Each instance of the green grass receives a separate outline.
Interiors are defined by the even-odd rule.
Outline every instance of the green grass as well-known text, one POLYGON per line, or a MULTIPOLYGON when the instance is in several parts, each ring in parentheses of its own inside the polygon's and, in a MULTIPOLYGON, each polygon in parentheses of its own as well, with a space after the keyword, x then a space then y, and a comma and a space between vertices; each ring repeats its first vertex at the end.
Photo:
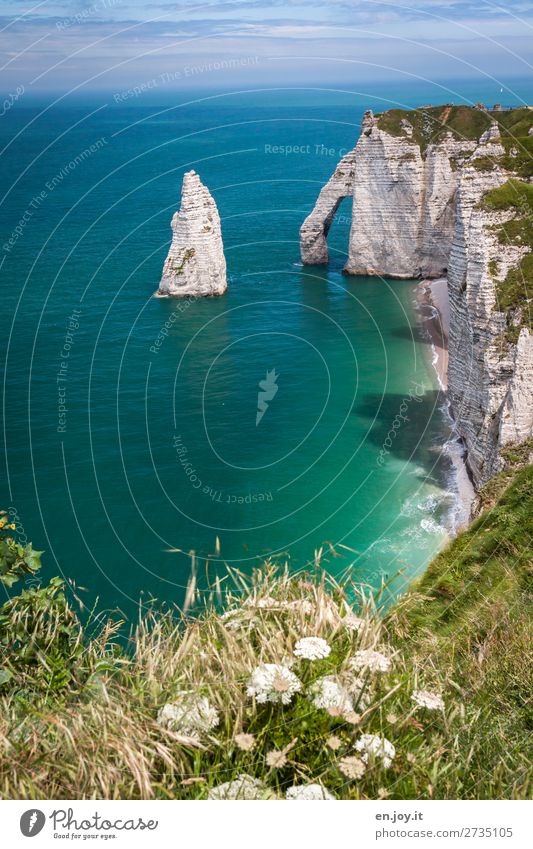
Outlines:
POLYGON ((501 454, 505 462, 505 468, 486 483, 479 492, 477 498, 478 512, 486 510, 495 504, 515 478, 519 470, 528 465, 533 454, 533 437, 520 444, 514 445, 509 445, 502 449, 501 454))
POLYGON ((514 209, 518 212, 527 213, 533 213, 533 185, 529 184, 517 179, 510 179, 504 185, 490 191, 484 195, 482 203, 485 208, 493 210, 501 210, 514 209))
POLYGON ((523 109, 517 109, 506 113, 495 113, 494 116, 500 126, 501 140, 505 150, 505 156, 499 161, 503 167, 516 173, 519 178, 526 179, 533 175, 533 136, 528 135, 529 131, 533 125, 533 110, 523 109))
POLYGON ((401 136, 408 140, 407 136, 401 126, 403 120, 407 120, 413 127, 413 135, 411 141, 419 145, 423 154, 430 143, 436 143, 448 130, 456 139, 471 140, 477 140, 490 125, 491 119, 486 112, 465 106, 439 106, 412 110, 392 109, 378 115, 378 127, 394 136, 401 136))
POLYGON ((480 156, 473 159, 470 163, 477 171, 492 171, 496 166, 496 162, 494 157, 486 156, 480 156))
POLYGON ((402 127, 402 120, 407 120, 413 127, 412 143, 419 145, 423 155, 429 144, 437 142, 448 130, 456 139, 477 141, 494 120, 500 126, 501 142, 505 150, 505 155, 495 158, 481 156, 471 163, 479 170, 491 170, 498 164, 515 173, 520 179, 526 179, 533 175, 533 136, 528 135, 530 129, 533 125, 533 110, 523 109, 516 109, 506 112, 486 112, 472 107, 447 105, 412 110, 394 109, 378 114, 378 126, 389 134, 409 140, 402 127))
MULTIPOLYGON (((445 550, 435 558, 415 588, 426 599, 423 605, 414 606, 410 617, 416 630, 427 628, 438 638, 460 637, 463 629, 480 640, 492 624, 492 605, 527 599, 533 588, 533 467, 529 466, 519 471, 512 483, 500 496, 497 502, 480 516, 445 550)), ((533 613, 533 596, 528 603, 528 609, 533 613)), ((504 480, 509 480, 510 471, 505 474, 504 480)), ((499 486, 495 479, 493 487, 499 486)))
MULTIPOLYGON (((507 475, 484 503, 492 505, 432 563, 423 578, 383 619, 349 581, 341 586, 320 571, 320 554, 313 572, 293 576, 268 564, 250 579, 231 571, 224 594, 219 584, 203 602, 191 583, 188 612, 154 610, 137 624, 125 651, 113 621, 97 632, 93 620, 82 627, 57 587, 46 604, 42 589, 2 610, 4 628, 26 629, 34 650, 28 658, 5 642, 0 694, 0 795, 4 798, 207 798, 210 791, 245 773, 260 781, 259 795, 282 798, 289 786, 319 782, 337 798, 529 798, 533 790, 533 769, 529 747, 533 722, 531 712, 533 603, 532 568, 533 467, 507 475), (259 702, 246 694, 252 671, 262 663, 288 664, 302 686, 285 705, 259 702), (161 707, 178 699, 204 697, 219 716, 215 726, 194 732, 187 717, 169 728, 157 720, 161 707), (361 778, 349 774, 361 734, 374 734, 393 743, 397 754, 388 768, 371 757, 361 778), (312 703, 314 681, 329 674, 351 695, 351 709, 329 711, 312 703), (360 649, 374 649, 391 659, 390 671, 357 673, 350 661, 360 649), (328 658, 307 660, 294 656, 294 647, 301 636, 321 636, 331 648, 328 658), (423 688, 443 695, 445 711, 417 708, 411 694, 423 688), (351 620, 349 602, 357 602, 359 622, 351 620)), ((517 466, 524 461, 526 449, 512 448, 509 457, 517 466)))
MULTIPOLYGON (((469 756, 458 769, 454 780, 458 797, 525 798, 531 791, 531 734, 533 730, 533 673, 532 656, 533 634, 533 468, 529 466, 513 475, 512 466, 482 496, 482 502, 492 504, 472 525, 435 559, 399 613, 404 625, 399 630, 404 651, 410 642, 419 662, 430 662, 440 669, 446 665, 465 709, 465 721, 457 736, 457 747, 469 756), (511 485, 499 495, 511 478, 511 485)), ((523 462, 528 446, 508 450, 517 465, 523 462)))

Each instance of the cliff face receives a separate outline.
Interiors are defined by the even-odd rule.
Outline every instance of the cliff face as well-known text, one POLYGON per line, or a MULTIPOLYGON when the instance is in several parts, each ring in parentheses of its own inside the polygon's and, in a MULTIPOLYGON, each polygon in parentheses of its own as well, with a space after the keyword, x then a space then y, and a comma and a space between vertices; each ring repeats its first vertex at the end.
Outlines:
POLYGON ((468 448, 468 461, 476 485, 480 486, 504 466, 500 450, 509 444, 522 442, 532 436, 533 427, 533 337, 527 327, 518 328, 510 336, 509 325, 520 324, 519 306, 514 312, 502 309, 498 297, 498 287, 531 249, 507 239, 500 241, 499 234, 517 218, 515 209, 492 210, 484 205, 483 197, 508 183, 509 173, 498 165, 487 171, 479 167, 480 156, 490 156, 496 163, 505 152, 500 144, 494 143, 479 148, 461 173, 457 196, 455 233, 450 256, 448 282, 450 305, 449 359, 448 376, 450 399, 459 432, 468 448))
POLYGON ((171 224, 173 234, 170 249, 163 267, 162 278, 157 293, 157 297, 197 297, 219 295, 223 294, 227 288, 226 275, 226 264, 224 255, 219 214, 216 204, 209 191, 194 171, 184 174, 180 210, 174 214, 171 224))
POLYGON ((500 119, 504 140, 493 115, 462 106, 404 112, 395 109, 378 117, 366 112, 360 138, 354 150, 342 160, 343 180, 335 174, 321 192, 315 208, 301 228, 302 260, 306 262, 327 261, 325 238, 349 177, 346 160, 353 175, 353 210, 346 273, 408 278, 448 276, 450 301, 449 365, 449 395, 458 430, 466 446, 473 479, 478 488, 503 467, 502 449, 509 444, 523 442, 533 434, 533 337, 527 317, 530 307, 531 268, 522 264, 533 248, 533 190, 527 183, 530 166, 513 143, 529 133, 533 122, 533 112, 519 109, 516 118, 510 112, 500 119), (493 203, 484 202, 495 193, 493 203))
POLYGON ((339 204, 343 198, 351 195, 353 199, 352 223, 346 272, 357 275, 380 275, 396 277, 438 276, 445 271, 454 229, 453 205, 460 166, 477 146, 474 141, 455 139, 450 132, 436 144, 430 144, 423 154, 414 126, 406 119, 401 119, 399 136, 381 129, 378 119, 369 111, 364 116, 361 136, 354 150, 342 159, 332 177, 321 191, 314 209, 305 221, 300 231, 302 261, 306 264, 326 263, 328 259, 326 237, 339 204))

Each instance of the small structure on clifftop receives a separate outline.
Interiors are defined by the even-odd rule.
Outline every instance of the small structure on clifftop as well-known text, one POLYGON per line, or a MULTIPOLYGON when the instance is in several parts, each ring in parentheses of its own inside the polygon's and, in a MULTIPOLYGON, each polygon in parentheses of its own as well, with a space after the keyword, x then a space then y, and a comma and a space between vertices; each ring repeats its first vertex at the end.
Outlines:
POLYGON ((195 171, 190 171, 185 174, 183 179, 180 210, 174 214, 171 224, 173 233, 171 246, 164 264, 161 281, 156 296, 161 297, 198 297, 222 295, 227 289, 226 272, 226 263, 224 255, 219 213, 214 199, 195 171))

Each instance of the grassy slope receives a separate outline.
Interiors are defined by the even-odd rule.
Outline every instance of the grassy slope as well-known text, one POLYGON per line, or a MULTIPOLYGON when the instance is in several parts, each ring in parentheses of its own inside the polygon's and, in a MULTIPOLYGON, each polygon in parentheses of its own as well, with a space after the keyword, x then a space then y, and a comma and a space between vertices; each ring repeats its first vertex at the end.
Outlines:
POLYGON ((465 629, 475 636, 482 636, 486 629, 494 625, 493 604, 533 603, 533 598, 528 596, 533 590, 533 465, 520 471, 495 504, 481 515, 445 550, 435 558, 416 587, 416 591, 424 595, 424 602, 411 608, 410 618, 416 630, 422 627, 429 628, 438 638, 453 633, 453 638, 465 629))
POLYGON ((469 756, 456 778, 457 793, 484 797, 521 796, 531 779, 533 712, 532 646, 533 642, 533 466, 520 471, 494 504, 499 489, 509 482, 509 472, 494 480, 482 497, 493 505, 480 515, 473 524, 433 561, 411 595, 394 615, 397 619, 395 626, 403 644, 410 644, 410 651, 421 661, 448 668, 450 676, 463 698, 467 713, 475 722, 465 722, 457 743, 469 756))

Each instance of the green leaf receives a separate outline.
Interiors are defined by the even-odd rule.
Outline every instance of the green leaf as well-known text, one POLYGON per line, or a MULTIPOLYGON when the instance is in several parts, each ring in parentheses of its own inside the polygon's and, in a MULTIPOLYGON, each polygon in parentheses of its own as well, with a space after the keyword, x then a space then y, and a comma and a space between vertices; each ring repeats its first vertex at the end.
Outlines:
POLYGON ((0 669, 0 686, 5 684, 11 680, 13 676, 13 674, 7 669, 0 669))

